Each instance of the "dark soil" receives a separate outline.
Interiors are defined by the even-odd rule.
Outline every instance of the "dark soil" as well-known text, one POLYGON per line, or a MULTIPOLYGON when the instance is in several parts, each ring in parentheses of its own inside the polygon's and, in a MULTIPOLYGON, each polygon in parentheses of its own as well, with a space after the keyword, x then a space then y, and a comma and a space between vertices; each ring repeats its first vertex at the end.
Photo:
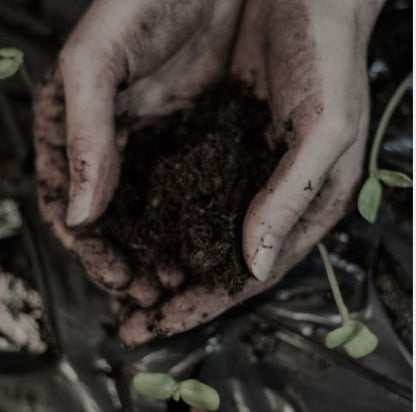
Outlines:
POLYGON ((264 134, 270 122, 270 115, 266 103, 256 99, 247 87, 232 79, 204 93, 197 101, 194 109, 174 114, 158 124, 131 137, 123 166, 120 186, 105 216, 99 223, 104 234, 116 241, 131 259, 133 273, 154 273, 157 267, 179 267, 184 269, 190 280, 214 288, 223 285, 231 294, 241 289, 250 274, 242 257, 242 224, 249 202, 271 174, 280 156, 267 148, 264 142, 264 134))

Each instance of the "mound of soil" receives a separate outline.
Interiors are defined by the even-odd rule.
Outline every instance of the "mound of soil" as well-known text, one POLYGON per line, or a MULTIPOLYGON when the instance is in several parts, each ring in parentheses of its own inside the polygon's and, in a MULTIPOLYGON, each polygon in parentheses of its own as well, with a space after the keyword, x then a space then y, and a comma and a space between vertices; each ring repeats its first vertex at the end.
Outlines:
POLYGON ((264 144, 264 136, 271 119, 267 104, 256 99, 248 88, 235 80, 229 80, 204 93, 198 100, 193 109, 177 113, 131 137, 125 153, 120 185, 108 210, 99 223, 101 231, 118 244, 129 257, 133 273, 154 273, 156 266, 181 267, 191 281, 211 287, 224 286, 231 294, 241 289, 250 274, 244 262, 242 251, 242 225, 245 213, 252 198, 267 180, 281 155, 271 151, 264 144))

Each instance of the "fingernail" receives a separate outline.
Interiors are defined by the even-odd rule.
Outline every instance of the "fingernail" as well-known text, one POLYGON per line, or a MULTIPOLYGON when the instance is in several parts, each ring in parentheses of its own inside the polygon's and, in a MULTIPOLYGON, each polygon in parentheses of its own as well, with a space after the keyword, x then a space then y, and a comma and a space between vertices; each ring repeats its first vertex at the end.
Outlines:
POLYGON ((86 222, 89 217, 90 213, 91 206, 92 200, 92 189, 87 189, 77 196, 74 196, 70 202, 67 213, 66 224, 71 227, 77 226, 82 224, 86 222))
POLYGON ((259 243, 253 259, 251 263, 251 269, 253 274, 258 280, 262 281, 266 281, 270 276, 272 267, 280 249, 280 243, 277 237, 271 234, 264 234, 259 243))

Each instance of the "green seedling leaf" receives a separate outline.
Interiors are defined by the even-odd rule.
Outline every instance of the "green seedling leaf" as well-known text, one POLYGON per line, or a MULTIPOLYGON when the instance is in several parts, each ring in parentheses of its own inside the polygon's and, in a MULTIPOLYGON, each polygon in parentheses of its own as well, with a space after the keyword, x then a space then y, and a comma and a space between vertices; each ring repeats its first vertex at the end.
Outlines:
POLYGON ((378 338, 361 322, 355 321, 354 324, 355 328, 353 333, 349 340, 344 344, 344 348, 348 354, 350 356, 354 358, 360 358, 369 354, 374 351, 377 346, 378 342, 378 338))
POLYGON ((387 170, 377 170, 377 176, 382 182, 388 186, 402 188, 407 188, 412 187, 412 179, 405 174, 400 172, 387 170))
POLYGON ((325 340, 325 344, 329 349, 333 349, 342 345, 353 335, 356 325, 354 323, 338 328, 328 333, 325 340))
POLYGON ((19 69, 23 61, 23 54, 20 50, 11 48, 4 48, 0 50, 0 79, 5 79, 14 75, 19 69))
POLYGON ((14 48, 0 48, 0 57, 4 58, 8 58, 16 60, 20 62, 20 63, 23 62, 23 58, 24 56, 23 52, 18 49, 14 48))
POLYGON ((370 176, 366 181, 361 190, 358 199, 358 209, 361 215, 370 223, 374 223, 376 219, 381 199, 382 193, 382 186, 375 176, 370 176))
POLYGON ((0 62, 0 79, 5 79, 10 77, 14 75, 18 70, 20 66, 20 65, 13 60, 11 59, 1 59, 0 62))
POLYGON ((137 392, 152 399, 163 400, 169 399, 173 395, 177 389, 178 385, 174 379, 169 375, 161 373, 144 372, 140 372, 134 377, 133 384, 137 392))
POLYGON ((218 394, 216 390, 209 386, 198 381, 193 379, 189 379, 184 381, 180 383, 180 393, 183 400, 185 402, 190 406, 196 408, 205 409, 209 411, 214 411, 218 410, 220 403, 220 399, 218 394))

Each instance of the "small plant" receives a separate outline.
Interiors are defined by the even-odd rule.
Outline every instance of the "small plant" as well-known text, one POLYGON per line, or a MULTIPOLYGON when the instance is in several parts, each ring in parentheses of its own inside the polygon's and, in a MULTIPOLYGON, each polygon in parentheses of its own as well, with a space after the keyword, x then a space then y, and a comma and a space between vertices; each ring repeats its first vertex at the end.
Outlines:
POLYGON ((24 53, 16 48, 0 48, 0 80, 6 79, 11 77, 16 74, 19 70, 23 80, 28 89, 32 93, 34 88, 32 81, 28 73, 24 64, 24 53))
POLYGON ((209 386, 194 379, 190 379, 180 382, 175 381, 171 376, 163 373, 144 372, 140 372, 135 375, 133 382, 134 387, 138 393, 152 399, 161 400, 166 400, 172 397, 176 401, 182 400, 192 407, 214 411, 218 410, 220 403, 220 399, 216 390, 209 386))
POLYGON ((8 78, 12 76, 19 70, 23 63, 24 55, 20 50, 13 48, 2 48, 0 51, 0 79, 4 79, 8 78))
POLYGON ((333 349, 342 345, 349 356, 355 358, 359 358, 367 355, 374 351, 378 343, 378 338, 361 322, 351 320, 348 310, 343 300, 339 287, 330 259, 328 252, 323 244, 319 242, 318 246, 326 271, 336 305, 340 314, 342 321, 342 326, 328 333, 325 340, 325 344, 329 349, 333 349))
POLYGON ((21 216, 19 212, 18 208, 15 202, 9 199, 0 200, 0 239, 8 238, 13 236, 17 234, 21 227, 22 223, 21 216))
POLYGON ((360 192, 358 199, 358 209, 361 215, 370 223, 374 223, 377 217, 382 195, 382 187, 381 182, 392 187, 407 188, 412 186, 412 179, 404 173, 388 170, 382 170, 378 168, 377 160, 383 136, 390 119, 400 101, 410 84, 412 79, 412 74, 410 72, 397 88, 390 100, 386 108, 378 125, 371 151, 369 165, 369 175, 360 192))

